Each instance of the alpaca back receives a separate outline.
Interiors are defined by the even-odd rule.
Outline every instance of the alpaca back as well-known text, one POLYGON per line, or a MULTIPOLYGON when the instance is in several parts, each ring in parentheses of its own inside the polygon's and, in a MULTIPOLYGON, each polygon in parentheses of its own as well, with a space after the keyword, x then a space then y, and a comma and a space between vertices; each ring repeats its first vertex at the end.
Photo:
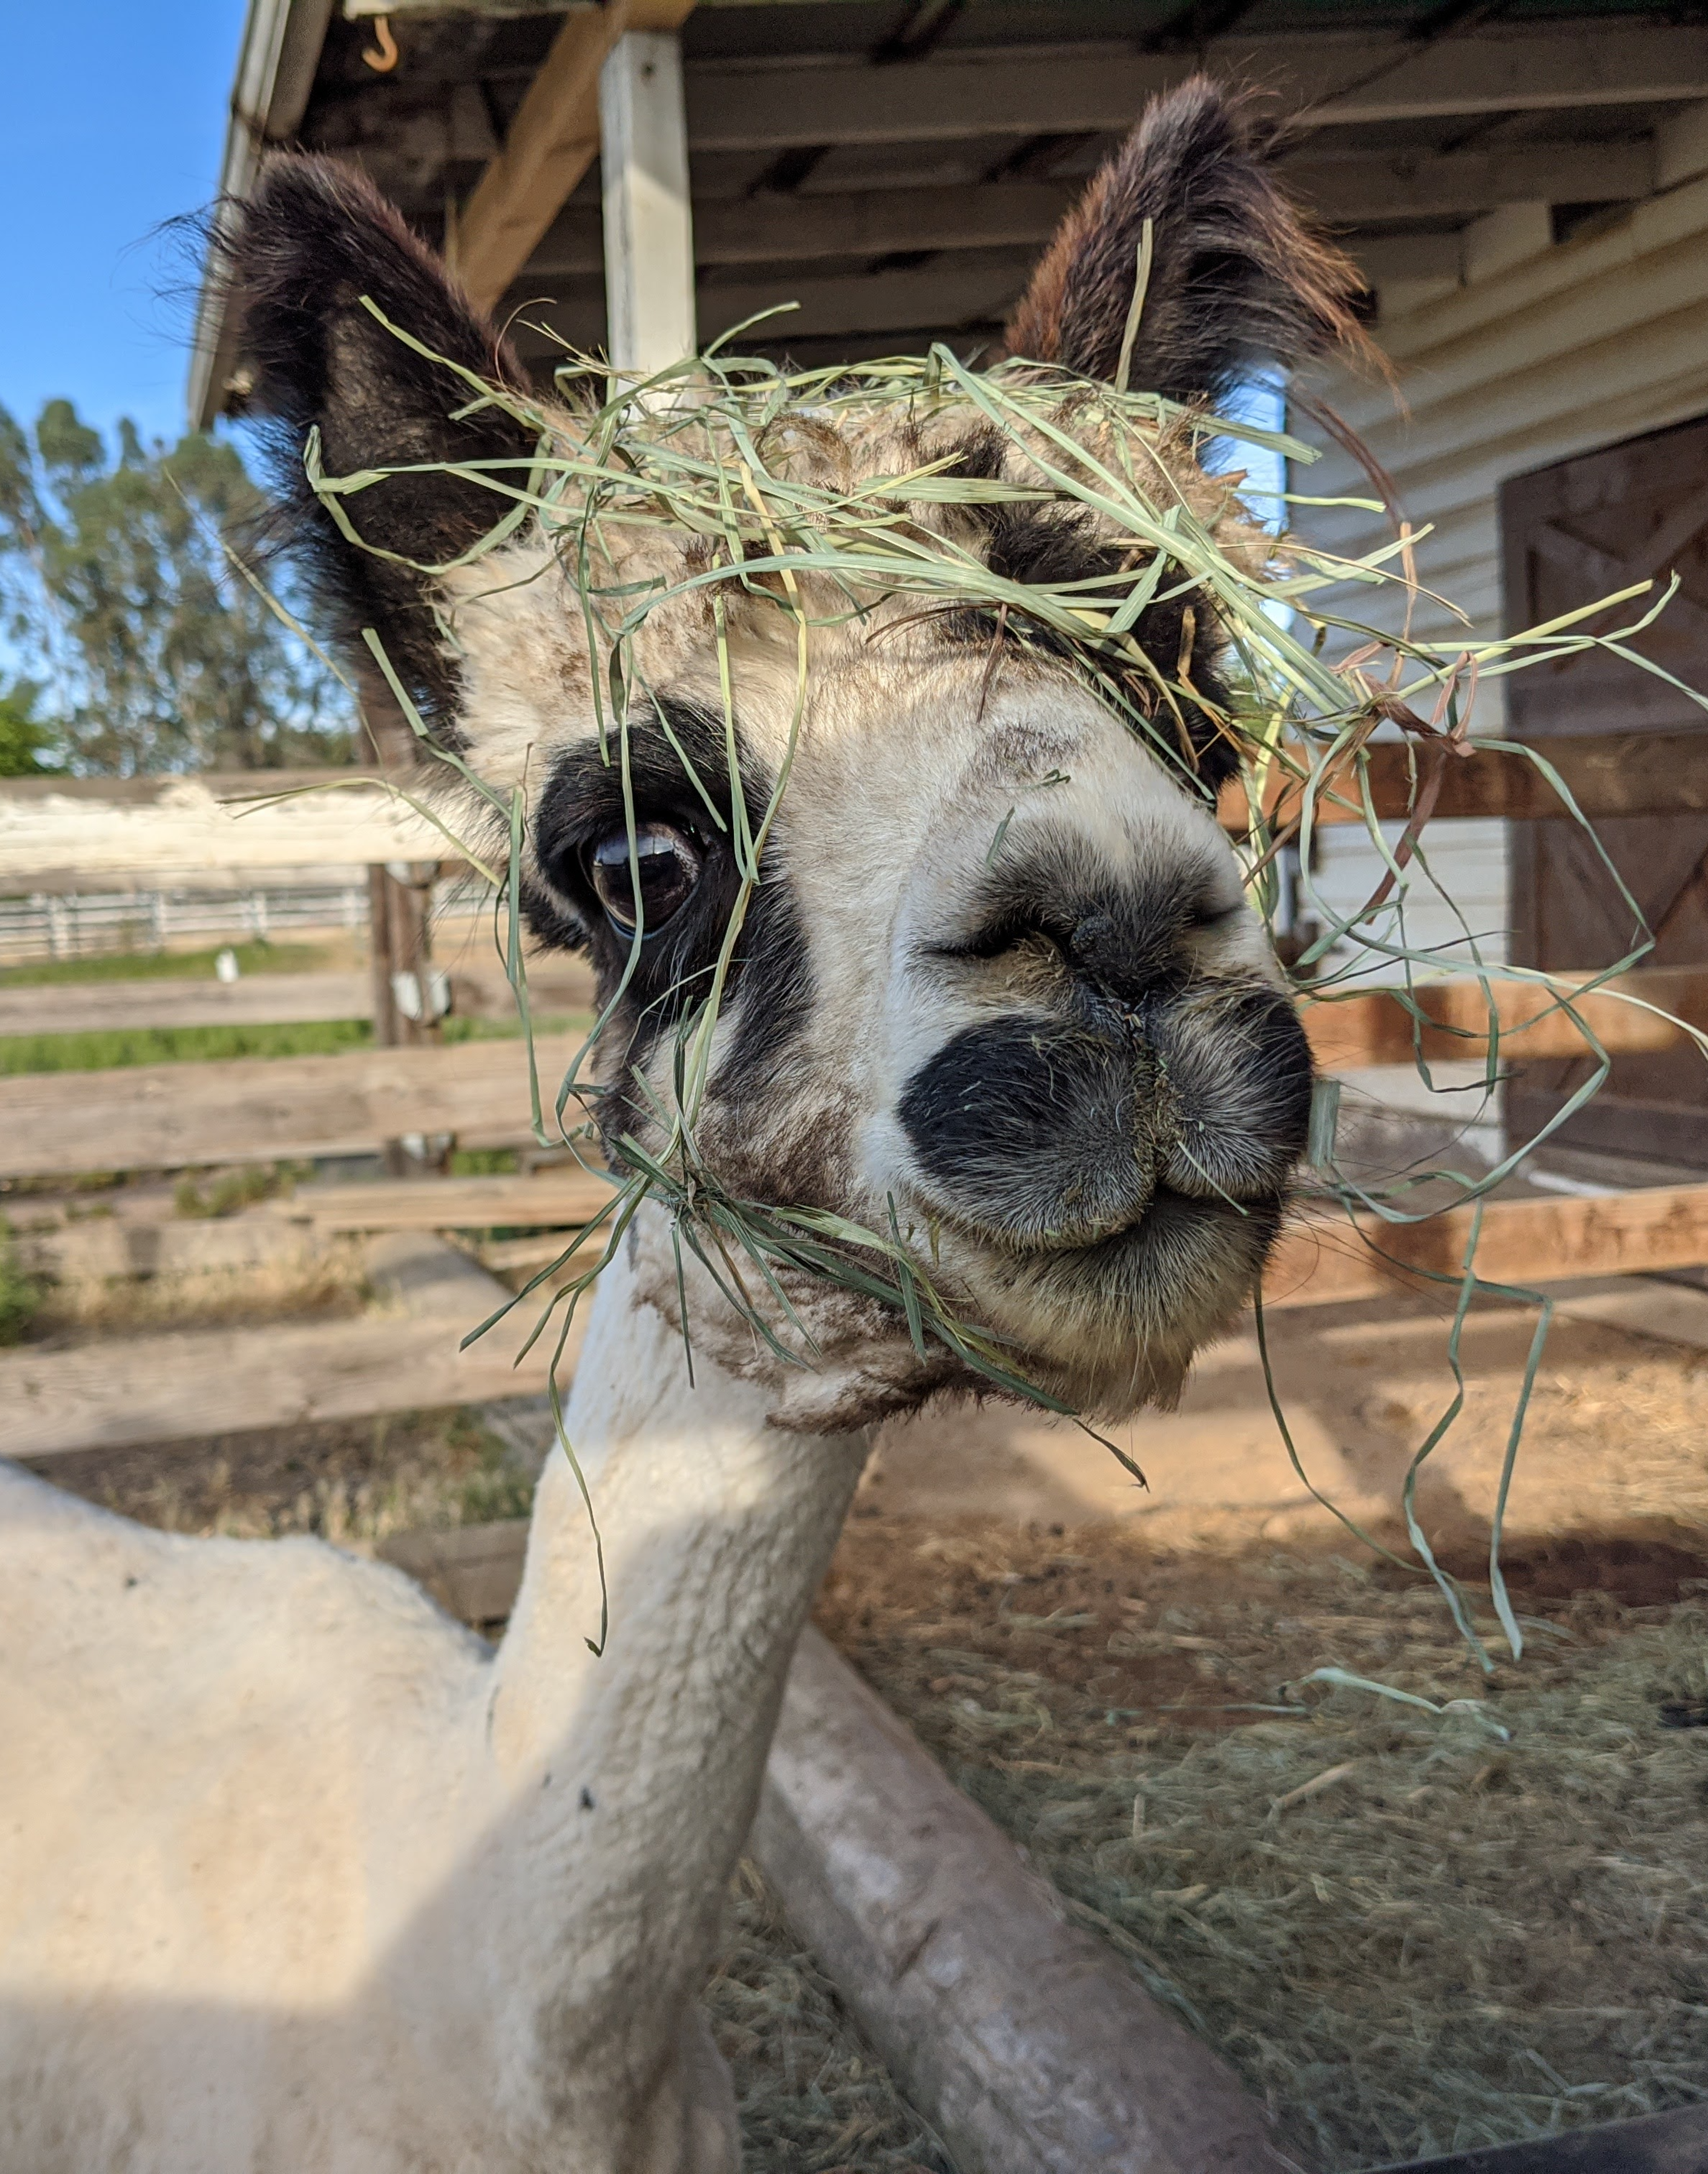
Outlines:
MULTIPOLYGON (((304 1538, 269 1543, 192 1539, 149 1531, 0 1464, 0 2164, 33 2174, 184 2174, 278 2167, 355 2168, 389 2169, 401 2139, 389 2112, 413 2088, 422 2111, 441 2097, 396 2029, 396 2002, 375 1998, 390 1951, 419 1928, 424 1897, 441 1913, 462 1854, 469 1728, 488 1671, 486 1647, 435 1609, 401 1574, 304 1538), (349 2135, 349 2093, 373 2105, 382 2131, 359 2142, 349 2135), (323 2077, 323 2105, 303 2105, 287 2078, 323 2077)), ((470 2163, 429 2147, 398 2161, 428 2174, 470 2163)))

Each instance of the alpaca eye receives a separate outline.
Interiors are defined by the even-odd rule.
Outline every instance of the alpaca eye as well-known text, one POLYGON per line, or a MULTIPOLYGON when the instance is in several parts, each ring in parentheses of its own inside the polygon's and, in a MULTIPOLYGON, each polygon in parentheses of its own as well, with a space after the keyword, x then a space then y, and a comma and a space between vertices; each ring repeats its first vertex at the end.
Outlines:
POLYGON ((649 936, 664 926, 686 903, 698 885, 703 866, 702 852, 689 836, 668 825, 654 823, 637 826, 632 861, 627 831, 619 830, 597 842, 589 852, 586 865, 589 882, 611 922, 620 933, 631 933, 640 922, 649 936))

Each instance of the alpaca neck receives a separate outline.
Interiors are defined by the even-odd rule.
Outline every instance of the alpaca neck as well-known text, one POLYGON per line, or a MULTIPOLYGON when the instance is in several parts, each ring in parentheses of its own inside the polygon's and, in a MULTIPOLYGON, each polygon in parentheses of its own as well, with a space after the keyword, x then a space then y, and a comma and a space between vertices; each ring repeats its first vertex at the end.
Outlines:
POLYGON ((507 1810, 516 1939, 534 1951, 536 1991, 549 1984, 552 2034, 563 2042, 601 2027, 602 2003, 632 2011, 641 1990, 663 2017, 675 1993, 691 1993, 708 1960, 728 1877, 750 1822, 790 1656, 847 1507, 868 1446, 864 1435, 803 1436, 770 1425, 763 1394, 697 1357, 690 1386, 681 1336, 636 1297, 625 1260, 603 1274, 567 1414, 567 1432, 586 1480, 603 1545, 610 1617, 603 1653, 589 1652, 600 1625, 600 1592, 592 1526, 566 1457, 553 1452, 537 1497, 522 1589, 495 1670, 488 1743, 507 1810))

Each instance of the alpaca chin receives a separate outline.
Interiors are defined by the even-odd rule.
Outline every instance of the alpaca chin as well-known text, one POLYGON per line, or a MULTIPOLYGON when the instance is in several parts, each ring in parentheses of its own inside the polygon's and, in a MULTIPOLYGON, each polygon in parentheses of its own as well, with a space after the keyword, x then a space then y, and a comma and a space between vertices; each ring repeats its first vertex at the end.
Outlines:
POLYGON ((1117 1420, 1146 1407, 1170 1409, 1177 1403, 1197 1351, 1231 1330, 1256 1288, 1281 1217, 1280 1198, 1224 1206, 1162 1192, 1133 1226, 1085 1247, 1001 1254, 986 1247, 954 1252, 954 1266, 974 1317, 1013 1349, 1016 1371, 1078 1412, 1117 1420))
POLYGON ((771 1423, 798 1433, 837 1435, 876 1425, 892 1415, 913 1411, 941 1392, 980 1385, 953 1355, 929 1341, 922 1360, 901 1314, 880 1302, 800 1271, 773 1271, 787 1308, 748 1263, 741 1263, 752 1311, 738 1311, 705 1268, 683 1247, 680 1276, 668 1216, 648 1203, 635 1215, 627 1241, 637 1292, 681 1335, 695 1362, 709 1361, 737 1379, 753 1383, 766 1393, 771 1423))

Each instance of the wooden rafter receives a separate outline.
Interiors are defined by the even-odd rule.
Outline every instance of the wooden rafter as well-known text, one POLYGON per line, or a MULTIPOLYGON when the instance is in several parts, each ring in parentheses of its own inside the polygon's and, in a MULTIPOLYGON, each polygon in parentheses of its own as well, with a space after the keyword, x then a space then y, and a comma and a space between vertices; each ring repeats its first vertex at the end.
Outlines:
POLYGON ((612 0, 602 8, 567 15, 511 126, 502 150, 487 168, 455 224, 455 266, 479 307, 493 309, 514 281, 598 152, 600 138, 598 93, 600 70, 610 49, 625 31, 674 31, 690 12, 694 0, 612 0))

